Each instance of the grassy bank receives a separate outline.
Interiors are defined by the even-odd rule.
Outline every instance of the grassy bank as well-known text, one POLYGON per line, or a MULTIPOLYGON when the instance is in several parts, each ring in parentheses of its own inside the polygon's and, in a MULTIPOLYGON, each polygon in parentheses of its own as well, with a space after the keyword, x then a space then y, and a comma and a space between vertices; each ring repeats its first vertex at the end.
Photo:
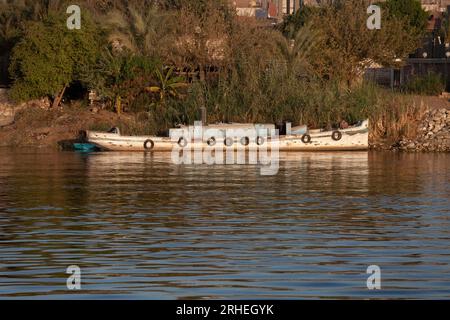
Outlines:
POLYGON ((0 129, 0 146, 10 146, 57 147, 60 140, 76 139, 80 130, 92 130, 105 131, 115 126, 120 128, 122 133, 128 135, 154 135, 166 133, 168 129, 179 123, 191 124, 200 118, 200 100, 208 108, 208 123, 224 121, 243 122, 276 123, 283 120, 292 121, 294 125, 304 124, 317 128, 338 125, 342 119, 350 123, 367 118, 371 119, 371 128, 370 141, 372 145, 388 147, 404 139, 414 139, 417 132, 417 126, 429 106, 422 97, 392 92, 369 84, 350 90, 342 90, 337 87, 325 89, 318 87, 290 92, 283 100, 275 102, 265 96, 263 91, 254 94, 253 99, 246 101, 239 101, 240 91, 230 91, 227 96, 218 91, 214 92, 201 91, 201 87, 193 87, 190 97, 185 103, 168 104, 165 108, 155 108, 148 111, 129 112, 119 115, 111 110, 103 109, 99 106, 89 107, 79 101, 56 109, 40 109, 31 103, 16 114, 16 120, 13 125, 0 129))
POLYGON ((137 124, 130 128, 123 127, 124 131, 142 134, 163 134, 169 128, 179 123, 191 124, 196 120, 200 120, 200 106, 206 106, 208 113, 208 123, 225 122, 280 123, 287 121, 291 122, 295 125, 307 124, 310 128, 325 128, 338 127, 341 120, 352 124, 364 119, 371 119, 371 143, 392 145, 404 137, 411 138, 415 135, 418 121, 422 118, 428 104, 419 97, 384 89, 371 84, 364 84, 351 89, 341 88, 337 85, 304 83, 299 81, 284 82, 280 85, 275 83, 259 83, 253 86, 248 82, 240 88, 234 87, 229 84, 219 84, 213 88, 199 84, 192 85, 185 101, 173 101, 167 104, 162 108, 152 108, 147 112, 142 111, 134 115, 137 124))

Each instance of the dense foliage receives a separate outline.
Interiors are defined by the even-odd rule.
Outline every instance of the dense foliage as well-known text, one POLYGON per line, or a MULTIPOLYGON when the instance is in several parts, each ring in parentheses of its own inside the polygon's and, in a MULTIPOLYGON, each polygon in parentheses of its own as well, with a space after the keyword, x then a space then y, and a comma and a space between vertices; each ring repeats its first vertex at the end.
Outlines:
POLYGON ((304 28, 311 22, 316 32, 315 38, 317 44, 314 51, 310 54, 314 69, 320 76, 328 79, 345 81, 350 83, 358 79, 365 67, 374 63, 386 66, 396 66, 418 47, 420 46, 428 15, 421 7, 418 0, 389 0, 383 3, 382 20, 382 30, 369 30, 366 25, 368 16, 366 11, 370 1, 347 0, 345 1, 336 1, 331 5, 299 11, 295 15, 287 17, 281 28, 284 34, 291 37, 299 32, 304 32, 304 28))
POLYGON ((420 77, 416 77, 407 83, 406 87, 406 91, 417 94, 430 95, 440 95, 445 89, 445 82, 439 74, 433 73, 428 74, 420 77))
POLYGON ((410 32, 413 32, 420 36, 424 33, 425 28, 426 28, 429 15, 423 9, 420 0, 388 0, 380 4, 387 12, 391 18, 396 19, 402 20, 406 23, 408 27, 410 32))
POLYGON ((65 26, 67 1, 61 0, 8 1, 0 16, 0 46, 11 55, 10 74, 13 81, 12 95, 17 101, 47 96, 59 99, 68 85, 81 84, 85 90, 96 90, 106 105, 118 112, 132 112, 142 114, 156 132, 179 122, 191 122, 199 117, 199 106, 206 106, 209 111, 210 121, 246 121, 277 122, 286 120, 313 125, 329 125, 344 119, 351 122, 381 111, 386 102, 379 89, 360 84, 362 72, 367 65, 376 62, 386 65, 393 65, 417 47, 424 28, 423 19, 424 13, 415 7, 413 11, 405 10, 407 3, 417 1, 387 1, 384 5, 389 15, 383 15, 383 30, 369 31, 366 26, 368 1, 353 0, 339 1, 316 8, 308 8, 288 17, 279 28, 273 28, 250 19, 239 18, 227 5, 228 1, 152 0, 88 0, 78 1, 82 7, 83 17, 82 30, 69 31, 65 26))
POLYGON ((85 19, 82 30, 69 31, 65 26, 65 20, 51 14, 40 21, 31 21, 25 24, 23 35, 14 48, 12 54, 11 62, 9 70, 14 80, 14 85, 12 89, 12 97, 17 100, 25 100, 47 96, 59 96, 64 89, 72 83, 81 79, 81 70, 86 67, 95 63, 98 52, 98 44, 101 39, 94 25, 85 19))

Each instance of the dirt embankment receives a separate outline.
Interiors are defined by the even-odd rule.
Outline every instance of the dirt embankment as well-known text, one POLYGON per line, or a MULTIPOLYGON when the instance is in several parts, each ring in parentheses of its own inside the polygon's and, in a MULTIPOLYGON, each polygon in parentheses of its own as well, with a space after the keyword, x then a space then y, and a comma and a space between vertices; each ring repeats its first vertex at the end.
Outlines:
POLYGON ((64 105, 57 109, 51 109, 49 101, 45 99, 33 101, 19 105, 14 105, 7 101, 4 97, 0 99, 0 147, 19 147, 58 148, 63 140, 72 140, 77 139, 81 130, 95 129, 102 130, 107 130, 119 123, 130 121, 130 117, 126 115, 119 116, 115 113, 100 109, 99 107, 84 107, 78 104, 74 105, 64 105))

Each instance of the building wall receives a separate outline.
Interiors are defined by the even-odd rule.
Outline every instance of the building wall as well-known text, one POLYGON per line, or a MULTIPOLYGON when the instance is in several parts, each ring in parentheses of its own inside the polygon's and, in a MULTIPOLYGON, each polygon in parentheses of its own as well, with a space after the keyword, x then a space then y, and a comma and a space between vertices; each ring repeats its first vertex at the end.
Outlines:
MULTIPOLYGON (((284 15, 293 13, 304 5, 312 6, 324 4, 332 2, 334 0, 230 0, 231 4, 236 7, 238 15, 243 16, 249 16, 262 18, 263 17, 269 17, 269 12, 276 12, 276 17, 281 19, 284 15)), ((428 11, 442 11, 450 5, 450 0, 421 0, 424 9, 428 11)), ((381 2, 386 0, 377 0, 381 2)))
MULTIPOLYGON (((236 7, 238 15, 243 16, 258 16, 259 12, 260 18, 264 11, 266 15, 266 17, 269 16, 269 12, 275 13, 275 17, 281 18, 284 14, 293 13, 300 8, 303 3, 308 4, 312 4, 316 2, 312 0, 234 0, 230 2, 236 7)), ((272 19, 274 16, 272 13, 272 19)))
POLYGON ((446 7, 446 6, 450 5, 450 0, 421 0, 422 4, 426 5, 427 4, 436 4, 442 7, 446 7))

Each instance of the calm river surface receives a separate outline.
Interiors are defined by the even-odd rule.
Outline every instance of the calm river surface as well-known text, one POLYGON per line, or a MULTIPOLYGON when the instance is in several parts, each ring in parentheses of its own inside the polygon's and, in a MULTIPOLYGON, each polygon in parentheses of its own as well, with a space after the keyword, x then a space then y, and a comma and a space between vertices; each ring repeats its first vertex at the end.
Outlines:
POLYGON ((282 155, 279 173, 274 176, 261 176, 257 166, 215 166, 173 165, 169 156, 138 153, 107 153, 85 154, 57 152, 0 150, 0 298, 90 298, 94 299, 255 298, 431 298, 450 299, 450 154, 411 155, 388 153, 303 153, 282 155), (366 286, 368 265, 379 265, 382 272, 382 290, 370 291, 366 286), (77 264, 81 269, 81 291, 68 291, 66 268, 77 264))

